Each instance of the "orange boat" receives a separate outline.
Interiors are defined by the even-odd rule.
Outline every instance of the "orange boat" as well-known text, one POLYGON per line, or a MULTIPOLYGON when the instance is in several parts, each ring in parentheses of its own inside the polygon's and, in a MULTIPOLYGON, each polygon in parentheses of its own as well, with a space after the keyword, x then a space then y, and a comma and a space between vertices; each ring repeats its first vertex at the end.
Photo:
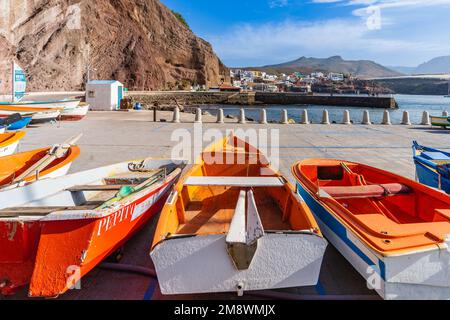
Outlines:
POLYGON ((61 156, 53 158, 52 156, 55 152, 57 147, 53 146, 15 154, 10 156, 0 157, 0 188, 14 185, 14 183, 20 184, 24 182, 30 182, 34 181, 38 178, 52 178, 65 175, 69 170, 72 163, 80 154, 80 149, 76 146, 67 146, 61 156), (48 162, 39 168, 31 169, 41 162, 47 157, 52 157, 48 162))
POLYGON ((398 175, 362 164, 339 160, 321 159, 309 159, 300 162, 293 166, 292 171, 298 182, 297 191, 304 199, 314 214, 325 236, 372 286, 384 299, 450 299, 450 216, 450 197, 444 193, 398 175))
POLYGON ((324 253, 327 245, 310 210, 295 193, 293 188, 286 179, 273 169, 262 152, 236 136, 232 135, 218 141, 203 151, 198 161, 178 182, 163 209, 155 233, 151 254, 156 270, 162 294, 177 294, 223 292, 236 292, 241 295, 245 291, 317 285, 324 253))
POLYGON ((150 217, 159 212, 170 191, 173 184, 180 174, 182 164, 176 164, 170 160, 148 158, 138 161, 126 162, 81 172, 53 179, 43 179, 27 185, 2 192, 0 212, 0 292, 5 295, 12 294, 19 288, 29 284, 29 297, 54 297, 64 293, 71 288, 86 274, 105 258, 114 252, 138 230, 150 217))

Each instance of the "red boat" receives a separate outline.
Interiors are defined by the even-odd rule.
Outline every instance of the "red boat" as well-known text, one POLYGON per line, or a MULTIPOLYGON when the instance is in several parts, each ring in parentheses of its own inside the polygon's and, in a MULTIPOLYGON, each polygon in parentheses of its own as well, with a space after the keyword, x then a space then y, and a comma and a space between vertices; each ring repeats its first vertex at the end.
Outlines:
POLYGON ((122 246, 146 221, 161 209, 173 185, 179 176, 183 166, 167 160, 146 159, 138 162, 127 162, 86 171, 58 178, 38 181, 29 185, 0 193, 0 249, 0 292, 5 295, 12 294, 19 288, 29 284, 29 297, 54 297, 64 293, 105 258, 122 246))

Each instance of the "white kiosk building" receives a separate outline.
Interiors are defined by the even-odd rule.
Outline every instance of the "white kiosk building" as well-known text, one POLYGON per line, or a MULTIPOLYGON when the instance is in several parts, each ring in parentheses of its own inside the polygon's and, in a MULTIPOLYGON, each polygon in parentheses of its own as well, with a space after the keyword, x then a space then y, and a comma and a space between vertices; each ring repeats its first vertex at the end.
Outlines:
POLYGON ((108 111, 115 110, 119 109, 121 101, 124 95, 124 88, 123 84, 118 81, 114 80, 90 80, 86 85, 86 102, 90 104, 91 110, 98 111, 108 111))

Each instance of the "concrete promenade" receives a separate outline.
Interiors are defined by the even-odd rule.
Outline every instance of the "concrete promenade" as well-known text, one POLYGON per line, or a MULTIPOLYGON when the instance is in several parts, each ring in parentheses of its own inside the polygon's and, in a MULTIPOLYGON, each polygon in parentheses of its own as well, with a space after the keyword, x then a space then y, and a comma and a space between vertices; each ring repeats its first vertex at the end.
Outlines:
MULTIPOLYGON (((361 162, 395 172, 413 179, 415 175, 411 152, 412 141, 417 140, 422 144, 450 151, 450 130, 436 129, 426 126, 342 125, 338 124, 326 125, 317 124, 309 125, 294 124, 290 125, 275 124, 263 125, 255 123, 237 124, 235 120, 225 119, 225 124, 215 124, 216 117, 203 115, 203 129, 216 128, 222 130, 234 128, 262 128, 279 129, 280 139, 280 165, 282 173, 293 182, 290 167, 298 160, 314 157, 336 158, 361 162)), ((159 112, 158 117, 168 122, 153 122, 153 113, 146 111, 134 112, 90 112, 84 120, 77 122, 62 122, 58 124, 47 124, 26 128, 27 135, 20 144, 20 152, 58 143, 81 132, 83 136, 79 142, 81 154, 73 165, 71 172, 79 171, 119 162, 148 156, 159 157, 169 157, 173 146, 178 142, 171 141, 172 130, 180 128, 193 129, 194 114, 181 113, 183 123, 171 123, 173 112, 159 112)), ((82 279, 82 290, 74 290, 60 297, 60 299, 126 299, 163 298, 159 295, 155 280, 140 275, 97 269, 82 279)), ((315 287, 287 289, 281 291, 297 294, 301 298, 323 298, 329 295, 374 297, 374 292, 367 289, 364 281, 330 244, 323 264, 319 285, 315 287)), ((126 244, 124 257, 122 263, 151 267, 152 263, 148 254, 155 223, 154 218, 144 229, 126 244)), ((237 298, 232 294, 192 296, 187 298, 237 298)), ((18 299, 27 297, 24 291, 9 299, 18 299)))

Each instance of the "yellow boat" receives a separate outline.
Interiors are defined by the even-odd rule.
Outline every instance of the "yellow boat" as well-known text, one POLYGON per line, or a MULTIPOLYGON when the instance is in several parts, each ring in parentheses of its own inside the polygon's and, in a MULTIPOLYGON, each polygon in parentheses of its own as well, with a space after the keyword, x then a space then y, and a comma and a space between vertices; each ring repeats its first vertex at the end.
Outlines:
POLYGON ((158 222, 150 254, 155 266, 162 294, 178 294, 199 293, 245 291, 316 285, 318 280, 323 256, 327 245, 311 212, 284 177, 270 167, 266 157, 255 147, 232 135, 217 142, 204 150, 197 162, 179 181, 165 204, 158 222))
POLYGON ((20 140, 24 137, 26 133, 21 131, 17 132, 11 133, 6 133, 0 134, 0 157, 7 156, 13 154, 16 150, 20 140))

